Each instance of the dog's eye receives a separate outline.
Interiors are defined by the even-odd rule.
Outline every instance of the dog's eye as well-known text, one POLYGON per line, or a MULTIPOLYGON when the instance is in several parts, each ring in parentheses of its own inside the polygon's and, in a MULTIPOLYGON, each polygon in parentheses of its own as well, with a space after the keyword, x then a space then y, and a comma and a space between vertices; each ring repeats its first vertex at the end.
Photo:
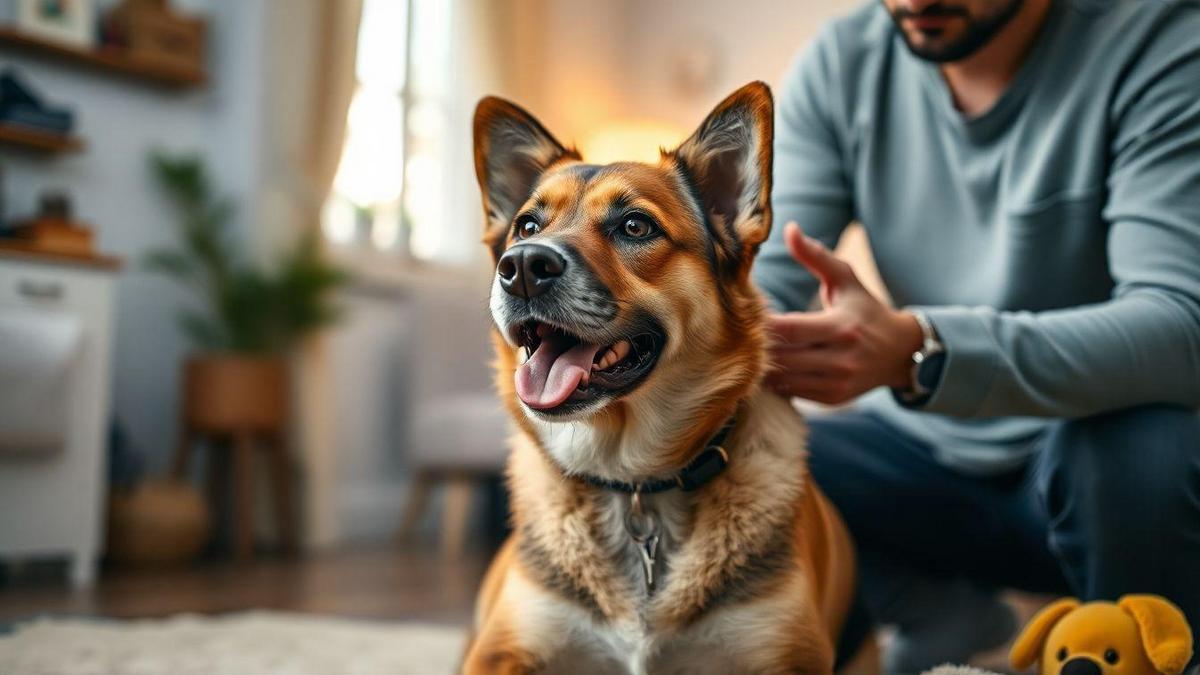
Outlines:
POLYGON ((626 218, 621 228, 621 233, 626 237, 632 239, 643 239, 650 236, 654 233, 654 225, 647 219, 641 216, 634 215, 626 218))
POLYGON ((1119 660, 1119 653, 1114 649, 1110 648, 1105 651, 1104 655, 1104 659, 1107 663, 1111 665, 1115 665, 1119 660))
POLYGON ((1068 652, 1066 647, 1061 647, 1057 653, 1057 658, 1060 662, 1066 660, 1068 652))
POLYGON ((516 236, 520 239, 526 238, 535 234, 540 231, 541 225, 535 218, 527 216, 519 220, 516 224, 516 236))

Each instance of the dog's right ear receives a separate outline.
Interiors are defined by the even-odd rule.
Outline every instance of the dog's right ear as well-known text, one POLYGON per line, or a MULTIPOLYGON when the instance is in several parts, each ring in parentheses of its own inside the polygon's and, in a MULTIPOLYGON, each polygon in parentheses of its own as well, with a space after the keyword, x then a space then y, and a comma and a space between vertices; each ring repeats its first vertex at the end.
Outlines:
POLYGON ((497 97, 484 97, 477 106, 474 117, 474 155, 477 177, 482 195, 486 221, 485 241, 497 258, 502 252, 508 229, 516 212, 529 196, 540 175, 553 164, 565 158, 579 159, 578 153, 563 146, 530 114, 515 104, 497 97))
POLYGON ((1079 606, 1080 602, 1074 598, 1063 598, 1045 607, 1034 616, 1016 639, 1010 651, 1009 657, 1011 665, 1018 670, 1025 670, 1038 661, 1047 638, 1052 629, 1061 619, 1079 606))
POLYGON ((770 197, 772 180, 773 100, 769 87, 763 82, 753 82, 740 88, 716 106, 695 132, 677 148, 664 156, 674 160, 694 189, 720 253, 724 253, 731 266, 747 271, 758 246, 768 237, 772 222, 770 197))

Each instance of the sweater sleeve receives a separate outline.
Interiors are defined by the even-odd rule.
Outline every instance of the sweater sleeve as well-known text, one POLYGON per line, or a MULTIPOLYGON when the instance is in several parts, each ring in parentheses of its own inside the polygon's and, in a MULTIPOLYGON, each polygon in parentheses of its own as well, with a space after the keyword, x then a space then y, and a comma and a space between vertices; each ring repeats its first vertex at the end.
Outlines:
POLYGON ((1107 250, 1115 286, 1111 300, 1090 306, 1036 313, 1004 312, 978 307, 922 307, 948 349, 939 387, 921 409, 951 415, 977 417, 1021 415, 1077 417, 1148 403, 1200 406, 1200 95, 1200 42, 1177 34, 1159 36, 1118 88, 1110 108, 1110 166, 1103 218, 1108 225, 1107 250))
POLYGON ((828 27, 799 57, 789 71, 778 98, 775 131, 773 192, 773 227, 769 238, 763 245, 754 265, 753 278, 777 311, 801 311, 807 309, 818 287, 816 279, 789 255, 783 237, 784 225, 790 221, 796 221, 805 232, 833 248, 852 217, 852 202, 848 174, 849 161, 839 129, 838 103, 841 99, 833 29, 828 27))

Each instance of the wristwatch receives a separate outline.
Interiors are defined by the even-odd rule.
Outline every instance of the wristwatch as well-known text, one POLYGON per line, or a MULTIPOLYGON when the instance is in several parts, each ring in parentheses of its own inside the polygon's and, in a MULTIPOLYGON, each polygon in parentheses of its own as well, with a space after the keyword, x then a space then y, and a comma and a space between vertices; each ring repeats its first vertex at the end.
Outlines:
POLYGON ((908 389, 895 391, 897 396, 905 405, 920 405, 931 397, 940 379, 946 356, 946 350, 931 322, 921 311, 911 311, 922 332, 923 338, 922 347, 911 355, 910 383, 908 389))

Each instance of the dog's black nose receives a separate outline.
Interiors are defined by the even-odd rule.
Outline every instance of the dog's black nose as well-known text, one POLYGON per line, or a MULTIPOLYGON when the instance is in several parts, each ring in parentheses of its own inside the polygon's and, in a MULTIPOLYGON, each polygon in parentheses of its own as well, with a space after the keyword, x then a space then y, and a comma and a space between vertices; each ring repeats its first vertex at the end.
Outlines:
POLYGON ((501 257, 498 263, 497 270, 501 286, 510 294, 527 299, 537 296, 547 291, 564 272, 566 268, 566 260, 550 247, 537 244, 523 244, 509 249, 501 257))
POLYGON ((1086 657, 1075 657, 1066 662, 1060 671, 1060 675, 1102 675, 1102 670, 1096 662, 1086 657))

